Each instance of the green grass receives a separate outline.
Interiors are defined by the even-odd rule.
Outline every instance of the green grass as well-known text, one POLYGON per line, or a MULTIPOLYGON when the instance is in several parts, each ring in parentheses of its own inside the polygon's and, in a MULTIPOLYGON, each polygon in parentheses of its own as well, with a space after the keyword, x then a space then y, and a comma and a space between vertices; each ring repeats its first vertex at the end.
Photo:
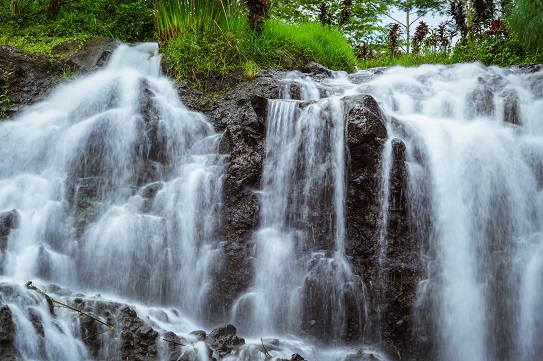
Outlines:
POLYGON ((358 68, 362 69, 366 69, 378 67, 398 66, 411 67, 419 66, 423 64, 453 64, 453 60, 452 57, 445 53, 433 52, 427 52, 421 55, 403 54, 397 57, 393 57, 386 55, 376 56, 375 58, 363 60, 359 60, 358 64, 358 68))
POLYGON ((330 29, 317 23, 303 23, 292 25, 274 21, 267 21, 262 33, 253 43, 251 51, 257 63, 267 66, 281 66, 290 65, 284 58, 286 54, 295 66, 301 66, 313 61, 323 65, 333 70, 342 70, 351 71, 355 69, 356 63, 356 58, 352 49, 340 31, 334 28, 330 29))
POLYGON ((208 76, 227 75, 232 72, 242 70, 248 78, 253 78, 260 69, 269 67, 290 69, 303 66, 312 61, 319 63, 331 69, 353 71, 356 66, 356 58, 351 47, 337 28, 328 29, 316 23, 287 24, 269 19, 258 33, 250 29, 247 19, 247 15, 237 1, 226 0, 74 0, 61 2, 56 15, 47 10, 52 0, 35 1, 19 0, 19 8, 15 15, 12 10, 12 0, 0 0, 0 43, 20 47, 28 51, 51 55, 54 46, 68 40, 83 41, 92 36, 116 38, 126 42, 145 41, 160 41, 161 50, 175 77, 198 84, 208 76))
POLYGON ((182 36, 187 33, 196 32, 200 34, 217 35, 227 32, 237 32, 245 25, 246 21, 241 4, 237 1, 227 0, 156 0, 155 7, 156 11, 155 24, 158 35, 161 39, 165 41, 182 36))
POLYGON ((225 75, 235 70, 244 69, 247 77, 253 77, 254 68, 285 68, 289 69, 302 66, 312 61, 319 63, 331 69, 353 71, 356 66, 356 58, 350 46, 340 32, 336 29, 323 28, 320 24, 312 23, 306 23, 290 25, 270 20, 264 24, 262 32, 258 34, 251 31, 247 25, 238 28, 233 31, 200 33, 194 30, 186 31, 182 36, 168 40, 161 49, 171 67, 179 79, 187 79, 195 82, 202 77, 219 74, 225 75), (253 70, 247 71, 248 67, 253 70))

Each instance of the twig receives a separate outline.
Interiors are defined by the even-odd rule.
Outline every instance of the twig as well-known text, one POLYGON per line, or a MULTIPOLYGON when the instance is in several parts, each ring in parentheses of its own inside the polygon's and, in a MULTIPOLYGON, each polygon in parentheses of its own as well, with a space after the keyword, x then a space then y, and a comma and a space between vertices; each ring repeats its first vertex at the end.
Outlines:
POLYGON ((274 358, 269 353, 264 345, 262 336, 261 338, 261 342, 264 350, 265 355, 271 358, 274 358))
POLYGON ((28 281, 25 285, 27 288, 35 291, 39 293, 45 297, 47 301, 49 306, 50 312, 54 315, 53 309, 55 303, 61 307, 67 308, 78 313, 96 321, 108 327, 108 329, 89 336, 84 339, 87 339, 106 332, 113 331, 114 327, 94 316, 86 312, 77 309, 54 299, 47 294, 43 291, 32 285, 32 281, 28 281))

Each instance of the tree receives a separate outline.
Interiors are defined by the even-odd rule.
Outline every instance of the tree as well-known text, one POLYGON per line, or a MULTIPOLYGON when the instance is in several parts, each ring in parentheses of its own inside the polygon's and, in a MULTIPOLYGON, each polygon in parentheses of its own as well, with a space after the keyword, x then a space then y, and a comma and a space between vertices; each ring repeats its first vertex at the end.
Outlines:
POLYGON ((379 30, 383 29, 379 25, 381 17, 389 10, 390 3, 382 1, 374 1, 352 0, 349 9, 349 21, 345 21, 345 2, 341 0, 294 0, 290 1, 278 0, 269 0, 271 16, 282 21, 293 22, 320 21, 319 18, 321 4, 325 3, 327 11, 330 15, 331 22, 337 25, 341 25, 342 30, 351 41, 354 46, 362 45, 365 39, 371 36, 375 30, 379 30))
POLYGON ((516 5, 512 10, 508 18, 509 26, 512 33, 530 50, 543 52, 543 41, 541 37, 543 30, 543 0, 517 0, 516 5))
POLYGON ((395 0, 391 3, 406 14, 405 22, 398 20, 391 16, 389 12, 385 15, 399 24, 405 29, 406 39, 406 53, 409 53, 410 49, 410 26, 417 22, 421 18, 427 14, 432 13, 430 14, 442 13, 447 9, 448 3, 446 0, 395 0))

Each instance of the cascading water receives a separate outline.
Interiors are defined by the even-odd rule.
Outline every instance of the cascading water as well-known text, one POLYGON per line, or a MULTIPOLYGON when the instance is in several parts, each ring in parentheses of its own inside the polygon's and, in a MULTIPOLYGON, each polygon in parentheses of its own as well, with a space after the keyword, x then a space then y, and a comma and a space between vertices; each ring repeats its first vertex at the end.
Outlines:
MULTIPOLYGON (((383 145, 381 219, 375 237, 377 281, 386 284, 393 245, 388 245, 389 215, 398 205, 389 204, 395 137, 405 142, 408 177, 408 204, 413 234, 427 271, 420 280, 414 314, 432 350, 421 359, 490 361, 499 359, 538 360, 543 352, 543 132, 543 74, 465 64, 451 67, 425 66, 415 69, 394 68, 350 76, 340 73, 313 80, 292 72, 283 81, 282 99, 268 101, 265 160, 260 195, 260 225, 254 235, 254 271, 251 287, 232 306, 233 321, 244 336, 255 338, 225 360, 262 360, 270 350, 274 358, 288 358, 296 351, 309 360, 373 359, 386 357, 359 344, 366 339, 379 340, 379 336, 366 334, 372 318, 389 293, 372 286, 370 295, 345 251, 348 243, 346 217, 346 98, 361 94, 372 94, 387 114, 389 140, 383 145), (325 349, 349 343, 362 350, 325 349)), ((189 332, 209 325, 222 259, 219 229, 224 156, 217 154, 219 136, 204 117, 183 107, 171 82, 161 75, 156 43, 121 47, 114 52, 107 68, 59 87, 45 102, 29 107, 15 119, 0 123, 0 211, 15 209, 18 220, 6 243, 0 234, 0 321, 9 315, 17 331, 13 344, 24 360, 121 359, 124 330, 91 336, 96 348, 89 347, 88 335, 102 330, 69 310, 56 308, 52 316, 45 297, 22 286, 28 279, 66 303, 103 311, 104 319, 128 317, 135 310, 144 320, 129 331, 143 336, 152 334, 152 328, 189 341, 181 349, 186 359, 209 360, 207 345, 189 332), (102 293, 90 297, 67 288, 102 293)), ((161 339, 149 359, 171 360, 168 346, 161 339)), ((373 322, 368 332, 379 333, 379 320, 373 322)))
MULTIPOLYGON (((4 255, 3 280, 20 283, 30 279, 40 282, 51 282, 88 291, 94 290, 151 304, 175 306, 193 320, 206 320, 208 292, 213 286, 210 274, 221 260, 216 231, 221 205, 221 178, 224 160, 216 152, 219 136, 202 115, 188 110, 181 104, 175 89, 167 78, 160 75, 160 60, 156 44, 143 44, 133 47, 122 45, 113 53, 109 64, 105 69, 62 86, 45 101, 29 108, 15 120, 0 123, 0 210, 17 209, 20 215, 19 228, 13 231, 4 255)), ((77 360, 89 358, 73 326, 53 318, 35 302, 25 310, 9 293, 2 296, 2 302, 10 304, 19 333, 17 344, 23 359, 77 360), (43 330, 31 330, 32 316, 42 320, 43 330), (72 343, 63 347, 62 334, 71 335, 72 343), (35 342, 41 332, 45 334, 45 342, 35 342)), ((16 294, 26 292, 16 287, 16 294)))
POLYGON ((422 255, 428 267, 427 279, 420 283, 417 314, 424 315, 423 326, 433 338, 435 357, 441 360, 535 360, 541 358, 543 329, 542 298, 543 288, 541 255, 543 244, 543 94, 541 90, 542 72, 533 74, 468 64, 451 67, 427 66, 416 69, 393 68, 369 82, 358 87, 357 91, 371 93, 394 119, 389 127, 391 132, 406 143, 409 175, 409 198, 413 226, 418 232, 422 255))
POLYGON ((282 96, 288 100, 271 100, 268 109, 266 140, 266 155, 263 174, 260 227, 255 236, 256 251, 255 272, 252 289, 238 300, 233 313, 236 323, 242 325, 253 334, 277 335, 305 333, 316 337, 322 341, 333 344, 349 338, 356 339, 361 336, 366 314, 362 281, 353 274, 344 253, 345 227, 344 122, 343 105, 339 97, 330 97, 320 100, 320 88, 314 81, 292 74, 292 78, 285 78, 282 96), (302 100, 291 100, 290 89, 297 86, 302 100))

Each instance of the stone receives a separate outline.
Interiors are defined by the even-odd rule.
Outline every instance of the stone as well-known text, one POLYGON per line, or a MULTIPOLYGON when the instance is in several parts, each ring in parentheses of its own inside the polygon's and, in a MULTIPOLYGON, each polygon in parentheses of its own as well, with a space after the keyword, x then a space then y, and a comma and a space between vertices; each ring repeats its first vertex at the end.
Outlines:
POLYGON ((47 56, 39 54, 26 52, 14 47, 6 46, 0 46, 0 86, 3 87, 7 85, 8 90, 7 97, 9 99, 11 106, 7 111, 8 118, 25 107, 43 99, 48 95, 53 88, 61 82, 62 65, 51 61, 47 56))
POLYGON ((20 215, 14 208, 13 210, 0 213, 0 273, 3 272, 5 253, 8 246, 9 236, 12 230, 19 227, 20 219, 20 215))
POLYGON ((206 332, 202 330, 197 330, 190 332, 190 334, 195 336, 198 341, 205 341, 205 340, 207 336, 206 332))
POLYGON ((322 75, 328 77, 332 76, 332 71, 329 69, 321 65, 314 62, 310 62, 305 66, 299 69, 302 73, 306 73, 314 75, 322 75))
POLYGON ((107 38, 89 38, 75 54, 69 57, 66 63, 69 66, 73 68, 80 73, 87 73, 102 67, 106 64, 109 57, 113 51, 120 43, 118 40, 107 38))
POLYGON ((15 325, 13 321, 13 318, 11 310, 8 305, 0 306, 0 345, 6 346, 14 341, 15 337, 15 325))
POLYGON ((234 325, 230 324, 216 328, 209 333, 206 338, 206 342, 214 352, 216 352, 221 357, 223 357, 235 350, 240 346, 245 344, 245 340, 241 338, 236 335, 237 331, 234 325))
POLYGON ((8 305, 2 305, 0 308, 0 361, 23 361, 19 353, 15 347, 14 343, 16 332, 16 328, 13 319, 13 315, 11 310, 8 305))
MULTIPOLYGON (((12 229, 16 229, 19 228, 20 219, 20 215, 17 210, 13 209, 13 210, 0 213, 0 240, 8 237, 12 229)), ((0 252, 5 250, 5 245, 0 241, 0 252)))

